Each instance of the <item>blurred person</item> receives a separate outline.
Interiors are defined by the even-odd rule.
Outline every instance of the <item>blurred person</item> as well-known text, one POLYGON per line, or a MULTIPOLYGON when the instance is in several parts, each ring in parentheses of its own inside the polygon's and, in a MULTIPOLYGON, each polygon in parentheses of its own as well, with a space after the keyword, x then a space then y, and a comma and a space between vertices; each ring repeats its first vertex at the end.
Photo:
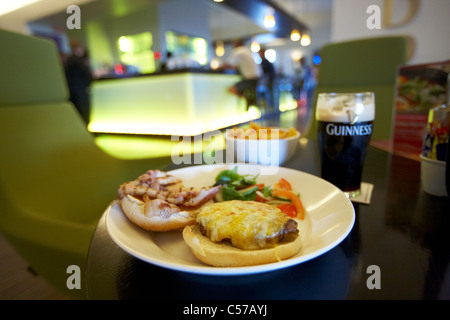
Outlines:
POLYGON ((70 100, 75 106, 86 123, 89 123, 90 113, 90 87, 92 80, 92 75, 88 58, 88 53, 78 40, 71 40, 71 46, 72 54, 67 59, 65 66, 65 70, 70 96, 70 100))
POLYGON ((300 62, 301 62, 302 68, 302 89, 305 91, 307 99, 307 104, 311 104, 312 103, 313 95, 317 82, 315 75, 315 71, 313 67, 310 66, 307 62, 305 58, 302 58, 300 62))
POLYGON ((263 72, 263 87, 265 88, 264 92, 265 98, 265 102, 269 108, 274 108, 273 85, 276 75, 274 65, 265 57, 266 49, 264 48, 260 48, 259 55, 261 59, 261 65, 263 72))
POLYGON ((167 51, 166 55, 166 59, 165 60, 162 64, 161 67, 161 71, 166 71, 172 69, 173 69, 173 55, 171 51, 167 51))
POLYGON ((237 71, 242 78, 241 80, 229 88, 230 93, 246 98, 247 102, 247 108, 251 105, 256 103, 256 89, 259 79, 262 77, 263 73, 261 65, 257 64, 253 58, 251 50, 245 46, 243 40, 241 39, 235 41, 233 49, 228 59, 224 64, 223 68, 231 68, 237 71))
POLYGON ((261 49, 259 52, 259 53, 261 60, 261 64, 264 76, 272 79, 276 76, 274 65, 265 57, 266 50, 265 48, 261 48, 261 49))
POLYGON ((306 97, 306 103, 311 103, 312 99, 313 92, 315 88, 316 82, 313 70, 309 65, 307 61, 306 57, 302 57, 299 61, 298 67, 296 71, 297 77, 296 81, 294 81, 294 98, 299 102, 302 96, 306 97))

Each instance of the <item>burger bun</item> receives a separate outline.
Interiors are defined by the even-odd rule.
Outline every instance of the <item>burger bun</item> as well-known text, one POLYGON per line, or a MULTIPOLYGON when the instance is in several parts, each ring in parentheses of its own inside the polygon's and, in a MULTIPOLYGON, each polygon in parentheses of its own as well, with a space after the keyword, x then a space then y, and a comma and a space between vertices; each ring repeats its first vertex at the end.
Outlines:
POLYGON ((152 213, 147 207, 146 209, 144 202, 129 195, 120 200, 120 205, 122 210, 129 220, 143 229, 153 231, 161 231, 180 230, 184 227, 195 223, 195 219, 199 209, 182 211, 171 214, 170 217, 164 217, 160 215, 152 213))
POLYGON ((281 243, 272 248, 249 250, 244 250, 234 247, 226 242, 216 243, 211 241, 209 238, 202 234, 198 225, 188 225, 183 230, 183 239, 197 259, 208 265, 219 267, 238 267, 259 265, 276 262, 290 258, 299 252, 302 247, 302 241, 300 235, 292 242, 281 243))

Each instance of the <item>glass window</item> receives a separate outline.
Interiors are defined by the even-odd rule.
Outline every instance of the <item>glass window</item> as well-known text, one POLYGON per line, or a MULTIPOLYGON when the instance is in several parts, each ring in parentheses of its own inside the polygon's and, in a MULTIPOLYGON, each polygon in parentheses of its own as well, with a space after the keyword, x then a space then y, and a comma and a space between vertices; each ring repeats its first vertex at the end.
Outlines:
MULTIPOLYGON (((207 43, 205 39, 200 37, 191 36, 184 34, 179 33, 172 31, 166 31, 165 35, 166 41, 166 47, 167 51, 172 53, 172 58, 182 60, 187 64, 192 63, 202 66, 208 64, 207 51, 207 43)), ((185 65, 181 67, 191 66, 193 65, 185 65)))
POLYGON ((117 44, 119 52, 119 56, 121 63, 125 65, 128 73, 151 73, 155 72, 155 65, 154 52, 152 51, 153 41, 152 34, 149 32, 145 32, 133 35, 122 36, 118 39, 117 44))

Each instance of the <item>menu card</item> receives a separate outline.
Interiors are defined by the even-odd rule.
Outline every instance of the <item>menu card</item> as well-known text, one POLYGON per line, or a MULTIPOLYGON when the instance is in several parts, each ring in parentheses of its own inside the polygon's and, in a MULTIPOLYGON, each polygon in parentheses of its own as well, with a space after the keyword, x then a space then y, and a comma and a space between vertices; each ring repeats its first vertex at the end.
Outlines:
POLYGON ((429 110, 446 103, 448 94, 447 89, 447 81, 450 68, 450 60, 448 61, 417 65, 410 65, 402 66, 398 69, 396 89, 395 106, 395 116, 393 134, 393 150, 398 153, 413 155, 417 155, 421 154, 427 123, 429 110))

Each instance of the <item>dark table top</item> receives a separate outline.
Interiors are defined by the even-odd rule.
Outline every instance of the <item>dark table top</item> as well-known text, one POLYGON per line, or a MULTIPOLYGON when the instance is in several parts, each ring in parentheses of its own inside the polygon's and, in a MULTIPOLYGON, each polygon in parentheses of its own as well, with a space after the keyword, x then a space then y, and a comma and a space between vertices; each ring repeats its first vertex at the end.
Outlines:
MULTIPOLYGON (((99 223, 91 244, 86 275, 89 299, 165 299, 210 300, 229 299, 273 300, 312 299, 380 299, 387 300, 450 299, 450 274, 449 270, 450 248, 450 198, 430 196, 422 190, 420 180, 420 162, 371 147, 368 153, 362 179, 374 185, 370 205, 354 203, 356 217, 353 229, 341 243, 331 250, 313 259, 292 267, 260 274, 227 277, 191 274, 165 269, 142 261, 130 255, 117 246, 107 234, 104 215, 99 223), (370 284, 379 284, 380 288, 371 288, 370 284)), ((283 166, 319 175, 319 160, 315 141, 309 141, 306 145, 302 145, 294 157, 283 166)))

